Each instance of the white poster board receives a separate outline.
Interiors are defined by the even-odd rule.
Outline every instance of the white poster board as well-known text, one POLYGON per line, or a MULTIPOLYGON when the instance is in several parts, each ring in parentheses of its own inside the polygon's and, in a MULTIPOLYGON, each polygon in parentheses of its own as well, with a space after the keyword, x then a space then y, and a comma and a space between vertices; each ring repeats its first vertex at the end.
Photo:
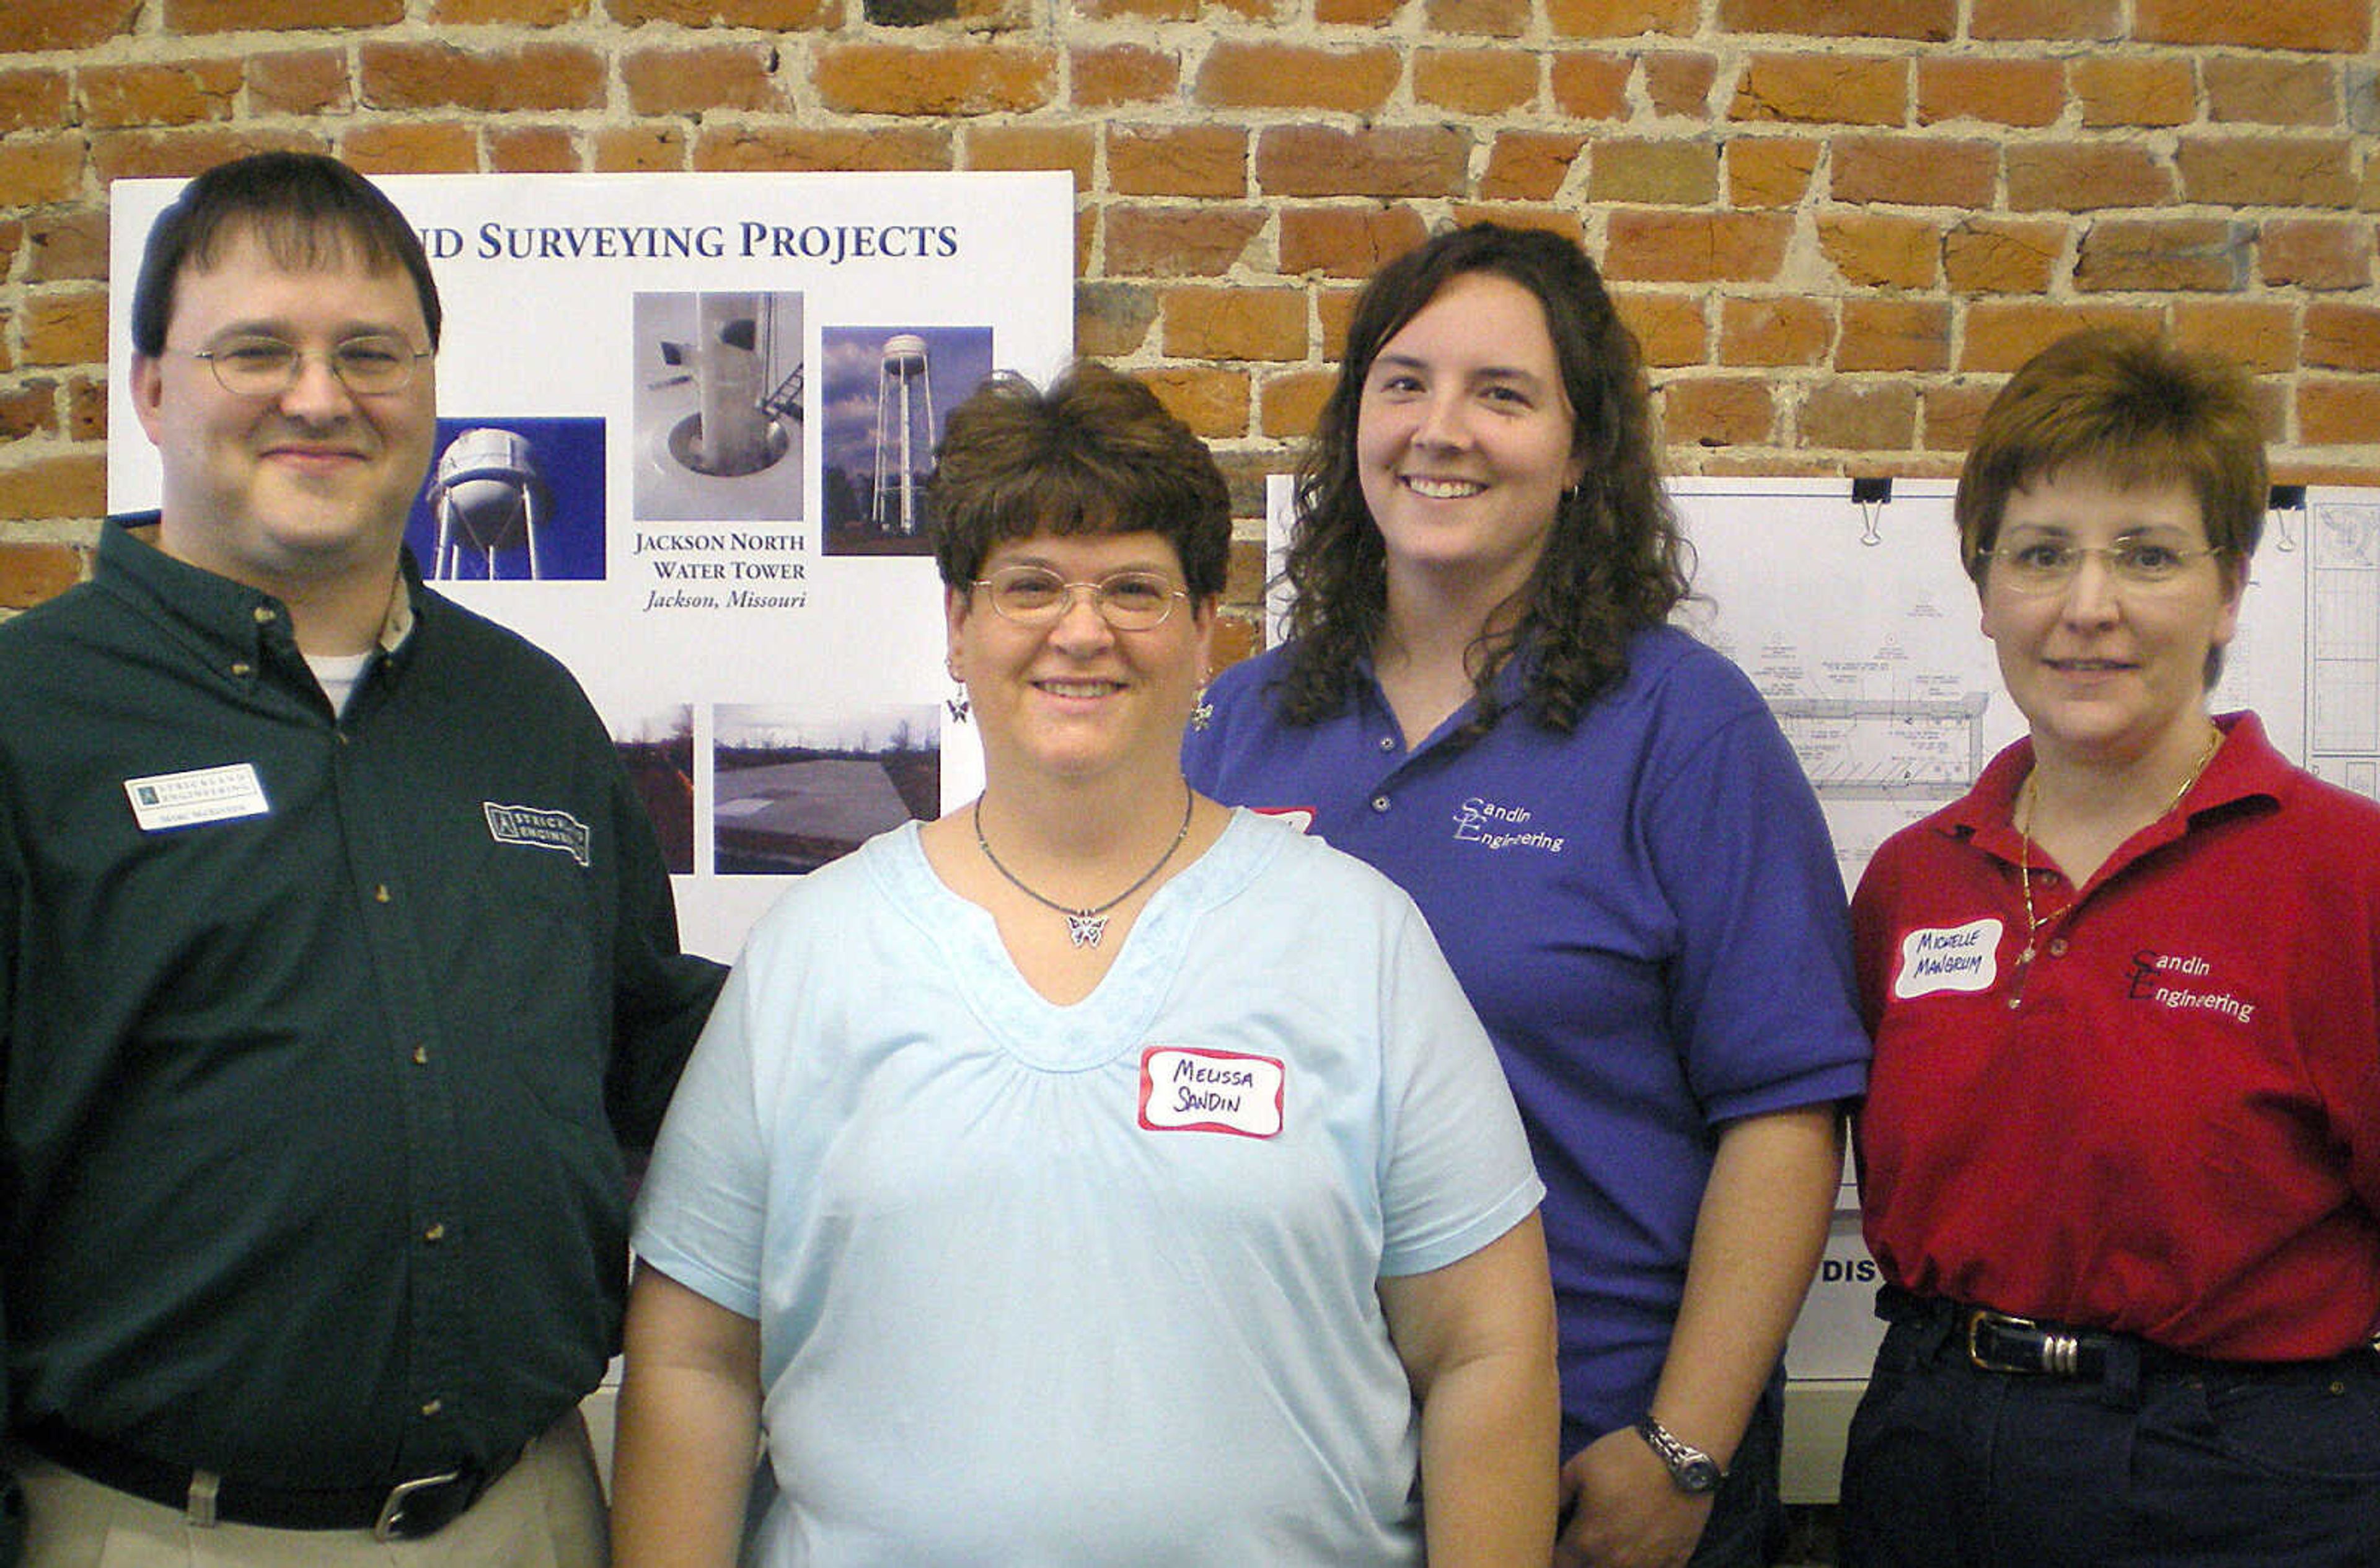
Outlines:
MULTIPOLYGON (((953 710, 920 485, 947 412, 995 368, 1046 381, 1071 354, 1075 227, 1071 179, 1063 173, 399 176, 377 180, 424 237, 444 308, 436 461, 407 538, 439 590, 521 632, 567 662, 604 716, 662 829, 688 946, 725 959, 787 880, 912 815, 931 816, 980 787, 981 755, 953 710)), ((149 228, 181 182, 129 179, 113 187, 109 507, 122 513, 157 504, 158 468, 128 401, 130 288, 149 228)))

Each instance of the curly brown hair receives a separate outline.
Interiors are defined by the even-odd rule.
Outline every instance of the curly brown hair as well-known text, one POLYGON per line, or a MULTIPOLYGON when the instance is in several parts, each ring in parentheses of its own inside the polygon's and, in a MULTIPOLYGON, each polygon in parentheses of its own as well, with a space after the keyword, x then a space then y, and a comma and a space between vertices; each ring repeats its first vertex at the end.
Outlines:
POLYGON ((1299 518, 1284 573, 1294 593, 1284 667, 1274 687, 1280 714, 1290 723, 1315 723, 1344 708, 1359 662, 1375 650, 1385 626, 1387 587, 1383 539, 1363 498, 1355 444, 1363 391, 1376 355, 1456 276, 1490 273, 1525 287, 1542 307, 1575 425, 1572 452, 1585 459, 1585 477, 1564 495, 1517 616, 1491 616, 1469 653, 1477 701, 1468 735, 1484 734, 1500 716, 1496 675, 1518 647, 1532 654, 1520 706, 1541 726, 1567 733, 1588 704, 1624 676, 1629 639, 1663 621, 1690 592, 1687 547, 1660 479, 1640 347, 1617 315, 1595 264, 1574 242, 1554 233, 1482 223, 1442 234, 1386 265, 1366 286, 1354 312, 1339 375, 1299 468, 1296 492, 1299 518))

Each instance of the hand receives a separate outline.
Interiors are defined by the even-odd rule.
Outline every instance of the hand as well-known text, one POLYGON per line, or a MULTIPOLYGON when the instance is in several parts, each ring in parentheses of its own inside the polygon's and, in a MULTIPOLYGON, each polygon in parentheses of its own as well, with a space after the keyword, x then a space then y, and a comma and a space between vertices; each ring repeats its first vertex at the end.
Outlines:
POLYGON ((1713 1498, 1679 1492, 1667 1467, 1632 1427, 1610 1431, 1572 1457, 1560 1471, 1561 1503, 1569 1520, 1554 1548, 1554 1568, 1682 1568, 1698 1544, 1712 1509, 1713 1498))

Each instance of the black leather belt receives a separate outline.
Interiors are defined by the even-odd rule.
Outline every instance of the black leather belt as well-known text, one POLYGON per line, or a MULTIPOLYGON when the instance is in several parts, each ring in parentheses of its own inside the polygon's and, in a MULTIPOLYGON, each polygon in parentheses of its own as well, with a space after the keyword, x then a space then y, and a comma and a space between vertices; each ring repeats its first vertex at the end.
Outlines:
POLYGON ((413 1539, 431 1536, 464 1513, 511 1466, 518 1452, 492 1468, 468 1467, 378 1487, 319 1489, 280 1489, 212 1477, 157 1460, 49 1420, 24 1431, 22 1440, 37 1454, 101 1484, 177 1512, 210 1506, 214 1520, 273 1528, 303 1530, 370 1529, 381 1539, 413 1539))
POLYGON ((2097 1380, 2105 1375, 2108 1351, 2118 1337, 2107 1331, 2073 1329, 1980 1308, 1965 1308, 1961 1315, 1961 1329, 1969 1363, 1979 1369, 2001 1373, 2052 1376, 2097 1380))

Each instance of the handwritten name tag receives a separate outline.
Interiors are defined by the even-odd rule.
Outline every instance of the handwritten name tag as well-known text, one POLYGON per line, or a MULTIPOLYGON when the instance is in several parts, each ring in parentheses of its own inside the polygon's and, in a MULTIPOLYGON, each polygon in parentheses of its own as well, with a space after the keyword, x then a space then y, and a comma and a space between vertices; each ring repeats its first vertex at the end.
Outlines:
POLYGON ((1275 1136, 1283 1126, 1285 1068, 1279 1060, 1245 1054, 1183 1048, 1151 1047, 1143 1052, 1139 1099, 1139 1125, 1146 1130, 1221 1133, 1260 1138, 1275 1136))
POLYGON ((1892 985, 1896 998, 1909 999, 1942 991, 1974 992, 1988 990, 1997 980, 1997 949, 2004 929, 2000 919, 1987 917, 1960 927, 1916 929, 1905 934, 1901 944, 1900 964, 1892 985))

